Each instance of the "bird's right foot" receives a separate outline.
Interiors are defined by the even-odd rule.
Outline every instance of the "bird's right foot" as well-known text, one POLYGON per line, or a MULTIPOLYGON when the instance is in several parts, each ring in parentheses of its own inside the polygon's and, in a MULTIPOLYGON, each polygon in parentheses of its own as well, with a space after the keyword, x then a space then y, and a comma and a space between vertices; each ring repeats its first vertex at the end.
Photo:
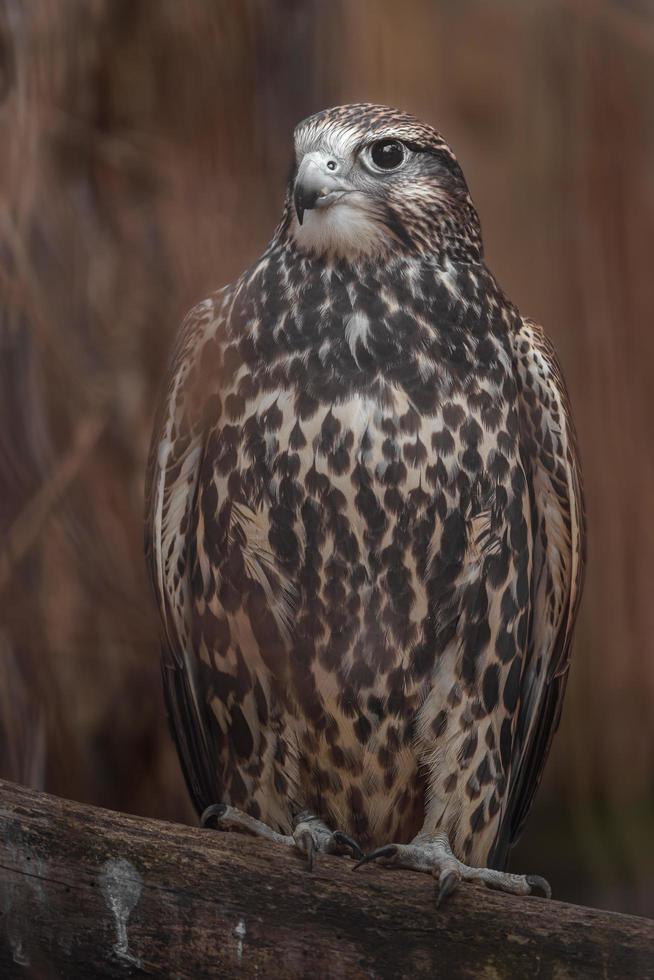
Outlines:
POLYGON ((355 840, 343 832, 339 831, 332 832, 322 820, 308 811, 302 811, 295 817, 293 835, 280 834, 261 821, 228 804, 214 804, 205 809, 200 818, 201 827, 209 826, 210 821, 215 821, 218 829, 238 831, 297 848, 306 857, 309 870, 313 870, 315 856, 320 853, 337 854, 349 854, 357 860, 363 859, 363 852, 355 840))
POLYGON ((306 855, 309 870, 313 869, 315 855, 319 853, 338 854, 348 853, 357 860, 361 860, 364 855, 359 845, 352 837, 341 831, 332 832, 326 824, 319 818, 307 811, 303 811, 296 816, 292 840, 296 847, 306 855))

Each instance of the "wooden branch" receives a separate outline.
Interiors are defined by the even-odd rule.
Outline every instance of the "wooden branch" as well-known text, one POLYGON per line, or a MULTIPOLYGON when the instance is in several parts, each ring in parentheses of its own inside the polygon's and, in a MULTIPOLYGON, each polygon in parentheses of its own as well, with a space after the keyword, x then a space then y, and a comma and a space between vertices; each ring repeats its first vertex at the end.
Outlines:
POLYGON ((434 905, 435 884, 429 876, 370 867, 353 874, 348 859, 322 856, 310 874, 300 856, 285 847, 244 837, 124 815, 41 794, 10 783, 0 782, 0 976, 88 978, 154 975, 186 978, 220 977, 331 978, 561 978, 639 978, 654 976, 654 921, 532 898, 522 899, 463 884, 440 911, 434 905))

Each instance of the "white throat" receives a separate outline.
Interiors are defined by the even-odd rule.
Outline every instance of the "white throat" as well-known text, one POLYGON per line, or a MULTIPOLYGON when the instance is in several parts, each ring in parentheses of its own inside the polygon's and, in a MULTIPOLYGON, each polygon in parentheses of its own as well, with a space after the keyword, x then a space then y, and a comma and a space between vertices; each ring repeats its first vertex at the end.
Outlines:
POLYGON ((383 253, 388 250, 391 240, 387 229, 356 201, 356 195, 349 195, 326 208, 318 208, 304 212, 303 224, 300 225, 295 214, 291 223, 290 234, 299 248, 303 251, 317 255, 328 254, 347 259, 383 253))

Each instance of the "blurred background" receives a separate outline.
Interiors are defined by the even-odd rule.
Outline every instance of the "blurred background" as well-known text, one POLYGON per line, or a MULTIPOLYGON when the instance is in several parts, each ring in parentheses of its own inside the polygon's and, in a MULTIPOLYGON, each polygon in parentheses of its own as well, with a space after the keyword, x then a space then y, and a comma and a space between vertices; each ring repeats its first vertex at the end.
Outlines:
POLYGON ((153 409, 174 331, 189 306, 240 273, 263 250, 280 214, 295 122, 322 107, 352 101, 382 102, 412 111, 441 130, 458 154, 483 222, 488 264, 519 308, 545 324, 559 351, 570 388, 584 461, 591 538, 588 574, 563 720, 534 810, 512 862, 514 869, 547 874, 558 898, 654 916, 654 378, 654 3, 647 0, 404 0, 11 0, 0 2, 0 775, 72 798, 130 812, 194 822, 165 722, 159 678, 157 627, 141 557, 143 477, 153 409))

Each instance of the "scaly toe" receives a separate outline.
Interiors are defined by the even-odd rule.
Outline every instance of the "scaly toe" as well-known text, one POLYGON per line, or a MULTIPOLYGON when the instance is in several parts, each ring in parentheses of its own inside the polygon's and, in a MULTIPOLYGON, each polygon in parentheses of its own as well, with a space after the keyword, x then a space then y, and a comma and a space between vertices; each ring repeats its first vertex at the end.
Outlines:
POLYGON ((297 848, 306 855, 309 871, 313 870, 316 856, 321 853, 332 854, 341 854, 349 852, 354 858, 362 858, 363 854, 357 842, 347 834, 341 831, 332 832, 323 821, 309 813, 302 813, 296 824, 293 833, 293 840, 297 848))
POLYGON ((287 845, 293 844, 293 839, 274 830, 266 824, 246 813, 228 804, 219 803, 208 806, 201 814, 200 821, 202 827, 207 827, 211 821, 216 821, 212 828, 222 831, 236 831, 272 841, 276 843, 287 845))

